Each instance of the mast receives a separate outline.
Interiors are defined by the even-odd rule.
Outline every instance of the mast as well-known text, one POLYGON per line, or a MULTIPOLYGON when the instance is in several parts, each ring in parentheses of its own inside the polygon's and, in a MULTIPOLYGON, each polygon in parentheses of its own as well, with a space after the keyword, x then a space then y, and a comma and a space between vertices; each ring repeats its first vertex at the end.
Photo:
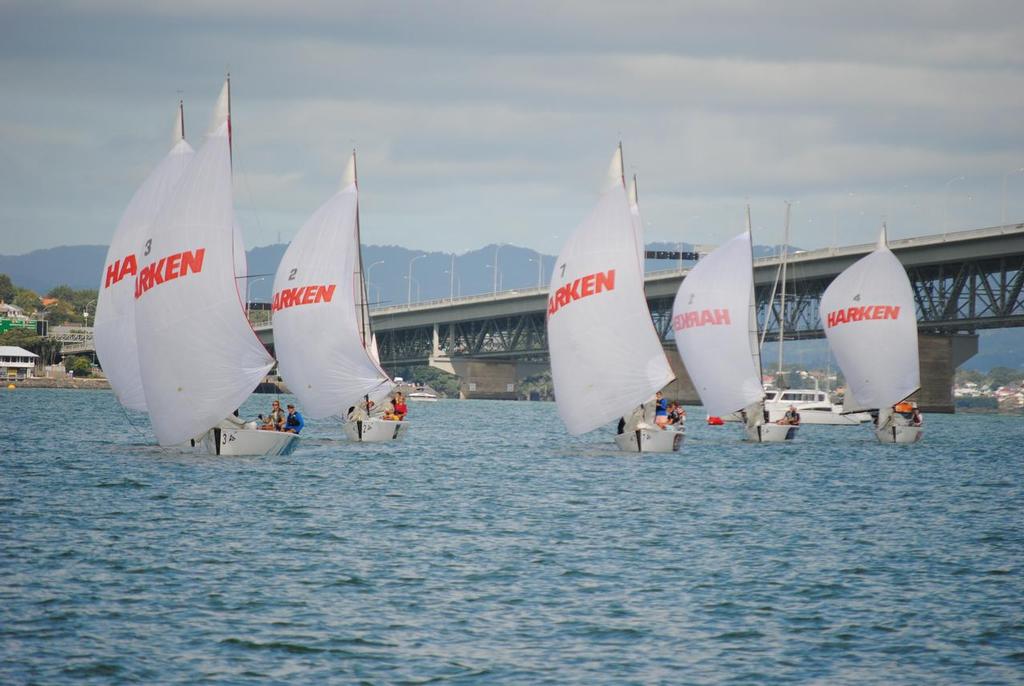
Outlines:
POLYGON ((181 140, 185 140, 185 123, 183 105, 183 99, 179 99, 179 112, 180 130, 180 134, 181 140))
POLYGON ((361 333, 364 349, 368 349, 371 343, 372 335, 372 329, 370 321, 367 284, 366 283, 361 246, 361 231, 359 205, 359 191, 356 152, 353 148, 352 157, 353 177, 356 187, 356 239, 357 259, 358 291, 360 300, 359 311, 361 322, 361 333))
POLYGON ((624 159, 623 161, 622 143, 619 140, 618 147, 618 152, 620 172, 620 178, 623 188, 625 188, 624 159))
POLYGON ((781 379, 783 379, 783 348, 786 298, 786 280, 788 253, 788 244, 790 221, 791 203, 786 200, 786 209, 784 231, 784 239, 782 249, 781 276, 781 284, 779 328, 778 365, 776 379, 781 390, 783 386, 781 379))
POLYGON ((231 91, 230 72, 228 72, 226 76, 227 98, 227 126, 229 146, 229 157, 233 170, 233 142, 231 116, 231 91))
MULTIPOLYGON (((750 332, 752 335, 751 348, 752 354, 756 359, 758 374, 758 383, 762 385, 763 374, 758 333, 756 307, 756 290, 752 277, 751 282, 750 307, 750 332)), ((746 206, 746 226, 749 237, 751 260, 751 268, 753 277, 753 249, 752 226, 750 207, 749 202, 746 206)))

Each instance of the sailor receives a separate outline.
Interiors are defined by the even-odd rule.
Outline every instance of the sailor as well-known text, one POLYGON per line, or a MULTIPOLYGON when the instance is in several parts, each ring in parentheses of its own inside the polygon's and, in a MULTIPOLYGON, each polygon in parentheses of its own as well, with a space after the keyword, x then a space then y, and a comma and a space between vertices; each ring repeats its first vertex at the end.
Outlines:
POLYGON ((795 425, 800 425, 800 416, 794 404, 790 406, 781 420, 779 420, 778 424, 795 425))
POLYGON ((668 424, 667 407, 667 402, 663 397, 662 391, 658 391, 655 396, 655 424, 663 429, 668 424))
POLYGON ((293 404, 287 404, 288 415, 285 421, 284 432, 299 434, 304 427, 304 420, 300 412, 298 412, 293 404))
POLYGON ((395 397, 393 402, 394 408, 394 413, 398 421, 403 421, 408 412, 408 409, 403 395, 400 391, 395 393, 395 397))
POLYGON ((279 431, 283 430, 285 423, 285 414, 282 410, 278 400, 272 401, 272 409, 269 415, 265 418, 264 422, 259 428, 263 430, 279 431))

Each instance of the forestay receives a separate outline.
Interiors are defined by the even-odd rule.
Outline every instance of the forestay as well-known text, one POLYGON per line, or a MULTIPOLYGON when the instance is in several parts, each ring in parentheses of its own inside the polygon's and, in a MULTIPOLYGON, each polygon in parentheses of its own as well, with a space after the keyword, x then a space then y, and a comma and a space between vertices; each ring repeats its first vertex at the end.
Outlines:
POLYGON ((281 374, 290 389, 299 399, 307 416, 317 418, 340 414, 377 389, 390 390, 390 381, 364 347, 356 303, 362 286, 356 274, 359 246, 357 228, 357 185, 351 182, 316 211, 298 232, 283 257, 274 280, 274 321, 275 346, 281 374))
POLYGON ((183 136, 179 108, 172 149, 137 190, 123 213, 108 250, 97 301, 94 328, 96 352, 108 380, 119 402, 127 408, 144 412, 147 408, 140 372, 136 337, 134 289, 137 272, 144 258, 137 250, 148 237, 154 220, 195 153, 183 136))
POLYGON ((844 411, 888 408, 909 396, 920 387, 916 313, 912 289, 904 267, 886 245, 884 227, 875 250, 846 269, 828 287, 821 297, 820 308, 825 333, 852 394, 847 394, 844 411))
POLYGON ((685 277, 676 296, 673 307, 673 327, 677 348, 706 410, 710 415, 725 415, 747 407, 761 400, 764 395, 760 379, 760 371, 755 361, 756 327, 752 342, 749 313, 752 299, 753 283, 750 232, 744 232, 718 248, 700 260, 685 277))
POLYGON ((547 320, 549 351, 558 410, 569 432, 575 435, 589 431, 626 414, 672 380, 673 375, 652 322, 645 298, 632 219, 621 174, 621 153, 617 151, 610 172, 610 181, 592 212, 568 239, 557 259, 551 281, 547 320))
POLYGON ((236 289, 234 261, 234 216, 227 120, 221 122, 196 154, 139 249, 141 263, 136 289, 136 327, 143 384, 154 430, 161 445, 177 444, 201 434, 238 407, 249 395, 274 363, 251 329, 236 289))

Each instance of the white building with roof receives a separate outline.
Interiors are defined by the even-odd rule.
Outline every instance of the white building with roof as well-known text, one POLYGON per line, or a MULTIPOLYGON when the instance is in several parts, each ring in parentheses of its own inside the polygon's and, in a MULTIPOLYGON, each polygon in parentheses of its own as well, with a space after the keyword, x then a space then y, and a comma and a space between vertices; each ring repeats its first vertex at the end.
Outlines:
POLYGON ((15 346, 0 346, 0 378, 11 380, 28 378, 33 376, 32 372, 38 359, 37 355, 25 349, 15 346))

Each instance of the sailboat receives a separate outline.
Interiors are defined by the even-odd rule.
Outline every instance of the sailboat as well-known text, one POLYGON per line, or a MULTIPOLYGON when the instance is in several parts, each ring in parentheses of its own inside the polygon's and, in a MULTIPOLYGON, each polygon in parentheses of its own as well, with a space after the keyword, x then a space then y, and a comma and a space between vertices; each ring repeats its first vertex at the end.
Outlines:
POLYGON ((724 416, 737 411, 741 414, 747 439, 758 442, 779 442, 795 438, 798 426, 768 422, 765 404, 754 290, 749 206, 747 212, 747 230, 704 257, 693 267, 682 282, 673 305, 672 322, 677 348, 705 408, 710 416, 724 416))
POLYGON ((344 418, 343 430, 350 440, 368 442, 396 440, 405 433, 407 422, 383 418, 384 400, 395 384, 380 366, 375 337, 372 333, 361 258, 356 157, 354 151, 343 176, 340 190, 317 210, 300 229, 284 254, 275 277, 272 309, 276 351, 281 375, 301 403, 307 416, 321 418, 340 415, 344 418))
POLYGON ((96 352, 116 398, 125 408, 142 412, 148 410, 142 383, 136 339, 134 290, 140 255, 136 251, 136 247, 143 244, 159 211, 171 193, 195 153, 185 138, 183 102, 179 101, 172 136, 172 147, 165 157, 138 188, 124 211, 109 246, 97 300, 94 333, 96 352))
POLYGON ((621 417, 624 421, 614 440, 619 449, 636 452, 679 450, 684 432, 656 427, 651 397, 675 378, 653 324, 644 293, 642 255, 638 254, 637 227, 631 213, 626 192, 620 145, 614 154, 605 186, 596 207, 567 240, 554 266, 549 293, 547 316, 548 345, 558 412, 571 435, 584 434, 621 417))
POLYGON ((297 434, 258 430, 254 422, 246 422, 231 416, 275 363, 255 334, 247 319, 236 281, 237 231, 232 194, 230 80, 224 84, 207 139, 189 162, 146 233, 137 240, 139 267, 134 289, 136 338, 141 381, 154 432, 161 446, 193 445, 217 455, 275 455, 290 453, 298 443, 297 434))
POLYGON ((848 385, 844 408, 848 412, 867 410, 878 413, 874 431, 878 441, 885 443, 915 443, 922 437, 919 415, 907 398, 921 387, 915 303, 912 289, 904 267, 887 246, 886 228, 883 224, 876 248, 838 275, 822 294, 820 309, 825 333, 848 385))

